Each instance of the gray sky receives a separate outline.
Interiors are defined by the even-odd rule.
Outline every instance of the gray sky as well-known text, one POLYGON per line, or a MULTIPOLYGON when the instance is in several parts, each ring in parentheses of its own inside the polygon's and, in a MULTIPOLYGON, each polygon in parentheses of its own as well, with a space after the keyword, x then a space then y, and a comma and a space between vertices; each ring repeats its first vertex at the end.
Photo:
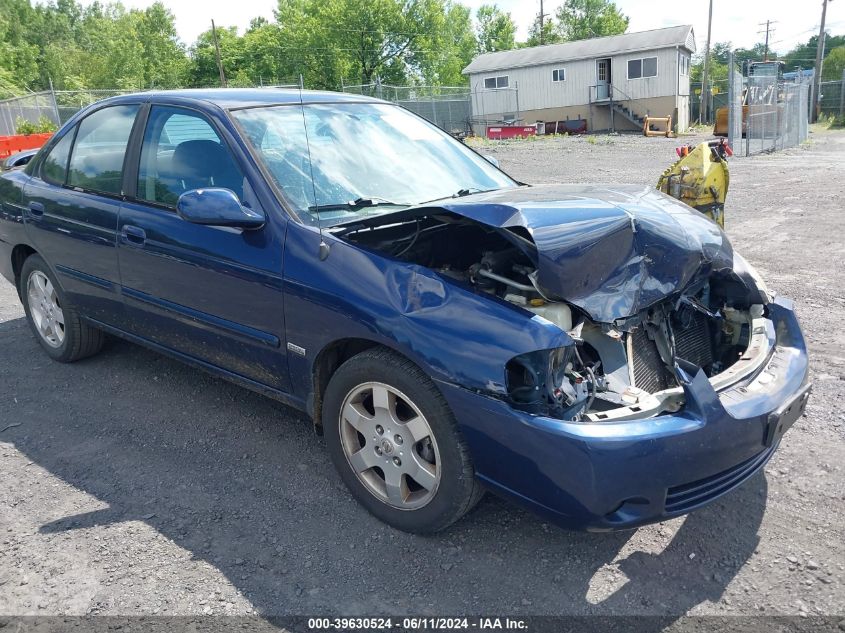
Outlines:
MULTIPOLYGON (((781 54, 818 32, 822 0, 714 0, 713 42, 730 41, 737 47, 750 47, 764 38, 758 31, 764 29, 758 24, 767 20, 776 21, 771 39, 773 49, 781 54)), ((272 19, 277 0, 164 0, 176 17, 176 26, 182 41, 191 44, 200 33, 210 27, 210 19, 214 19, 218 26, 236 26, 243 32, 252 17, 263 16, 272 19)), ((707 0, 616 0, 617 6, 631 18, 629 31, 639 31, 686 23, 693 24, 698 42, 699 50, 703 50, 706 35, 708 4, 707 0)), ((539 10, 539 0, 498 0, 497 5, 510 13, 518 26, 520 39, 525 39, 530 24, 539 10)), ((845 33, 845 0, 839 0, 828 4, 827 22, 828 30, 834 34, 845 33)), ((564 0, 544 0, 544 11, 550 15, 564 0)), ((155 0, 122 0, 126 6, 144 8, 155 0)), ((492 0, 458 0, 474 9, 492 0)), ((87 4, 94 0, 81 0, 87 4)))

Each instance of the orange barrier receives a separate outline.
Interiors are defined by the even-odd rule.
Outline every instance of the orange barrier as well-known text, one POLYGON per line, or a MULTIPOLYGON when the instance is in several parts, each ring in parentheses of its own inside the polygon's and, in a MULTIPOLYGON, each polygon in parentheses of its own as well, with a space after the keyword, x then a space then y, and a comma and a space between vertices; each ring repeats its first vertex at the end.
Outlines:
POLYGON ((37 149, 41 147, 52 137, 52 133, 46 133, 42 134, 17 135, 9 136, 0 136, 0 159, 5 158, 17 152, 30 149, 37 149))

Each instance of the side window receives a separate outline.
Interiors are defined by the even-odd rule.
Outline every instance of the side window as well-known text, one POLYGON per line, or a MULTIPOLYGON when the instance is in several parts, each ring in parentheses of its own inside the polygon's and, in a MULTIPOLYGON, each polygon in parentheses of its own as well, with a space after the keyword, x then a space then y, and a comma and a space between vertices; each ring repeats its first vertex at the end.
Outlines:
POLYGON ((57 185, 65 185, 67 174, 68 161, 75 130, 72 129, 67 132, 51 150, 44 160, 40 170, 40 177, 47 182, 57 185))
POLYGON ((83 119, 79 126, 70 161, 67 183, 72 186, 104 193, 121 194, 123 163, 132 128, 139 106, 135 105, 123 105, 104 108, 83 119))
POLYGON ((151 110, 144 136, 139 167, 137 193, 139 199, 174 207, 180 195, 186 191, 206 187, 223 187, 231 190, 243 200, 243 177, 228 149, 208 121, 202 116, 185 109, 162 106, 154 106, 151 110))

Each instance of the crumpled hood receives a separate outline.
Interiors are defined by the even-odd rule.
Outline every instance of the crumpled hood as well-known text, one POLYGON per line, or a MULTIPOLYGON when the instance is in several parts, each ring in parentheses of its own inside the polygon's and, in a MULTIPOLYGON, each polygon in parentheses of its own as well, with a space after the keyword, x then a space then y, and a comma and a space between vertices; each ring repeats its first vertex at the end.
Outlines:
POLYGON ((734 255, 731 245, 720 227, 697 211, 649 187, 628 185, 543 185, 503 190, 437 202, 440 208, 490 226, 505 229, 527 229, 537 248, 538 283, 544 292, 580 307, 596 321, 609 323, 633 316, 655 303, 685 289, 692 283, 716 271, 734 268, 734 255))

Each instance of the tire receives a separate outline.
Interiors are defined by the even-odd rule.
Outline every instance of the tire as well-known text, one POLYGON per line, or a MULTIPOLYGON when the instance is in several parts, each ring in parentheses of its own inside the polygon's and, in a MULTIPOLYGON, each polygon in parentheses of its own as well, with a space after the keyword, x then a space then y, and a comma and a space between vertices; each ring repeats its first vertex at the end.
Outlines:
POLYGON ((483 489, 476 479, 467 447, 459 432, 456 421, 444 398, 429 377, 410 361, 384 348, 374 348, 357 355, 345 362, 332 377, 325 394, 322 412, 323 429, 331 459, 342 479, 353 495, 370 513, 393 527, 412 533, 433 533, 448 527, 473 508, 483 495, 483 489))
POLYGON ((66 363, 75 361, 96 354, 103 346, 105 335, 102 331, 95 328, 82 321, 78 313, 67 305, 63 291, 43 259, 36 253, 26 259, 22 267, 19 283, 19 292, 29 325, 42 348, 53 360, 66 363))

